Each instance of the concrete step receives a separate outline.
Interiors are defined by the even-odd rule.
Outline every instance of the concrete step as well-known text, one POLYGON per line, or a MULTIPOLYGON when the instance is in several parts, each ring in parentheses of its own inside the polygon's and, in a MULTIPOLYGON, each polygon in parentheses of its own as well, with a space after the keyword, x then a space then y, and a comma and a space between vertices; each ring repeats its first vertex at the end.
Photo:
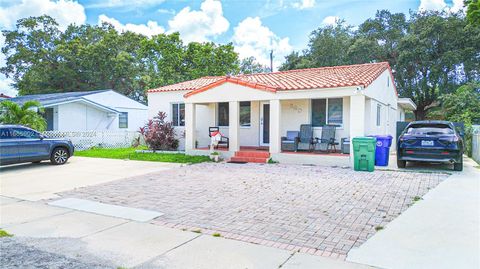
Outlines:
POLYGON ((270 153, 265 151, 238 151, 236 152, 235 153, 235 157, 245 157, 262 158, 268 158, 270 157, 270 153))
POLYGON ((268 160, 268 158, 248 157, 243 157, 235 156, 230 159, 231 162, 240 162, 257 163, 266 163, 268 160))

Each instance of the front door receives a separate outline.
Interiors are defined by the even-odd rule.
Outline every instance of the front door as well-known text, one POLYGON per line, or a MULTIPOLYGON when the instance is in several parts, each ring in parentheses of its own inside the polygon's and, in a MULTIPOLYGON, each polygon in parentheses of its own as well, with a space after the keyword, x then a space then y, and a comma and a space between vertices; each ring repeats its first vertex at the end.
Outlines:
POLYGON ((269 144, 269 138, 270 126, 269 122, 270 118, 270 104, 268 103, 261 103, 260 112, 260 145, 263 146, 268 146, 269 144))

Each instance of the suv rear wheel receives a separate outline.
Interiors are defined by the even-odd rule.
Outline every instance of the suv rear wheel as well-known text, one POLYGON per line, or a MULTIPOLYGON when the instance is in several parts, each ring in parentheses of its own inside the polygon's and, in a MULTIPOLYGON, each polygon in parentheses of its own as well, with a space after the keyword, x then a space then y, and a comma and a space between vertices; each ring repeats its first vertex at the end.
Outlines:
POLYGON ((461 162, 455 163, 454 164, 454 171, 462 171, 463 169, 463 156, 460 161, 461 162))
POLYGON ((397 167, 400 168, 405 168, 406 166, 406 161, 402 160, 397 160, 397 167))
POLYGON ((50 159, 53 165, 61 165, 66 163, 69 157, 69 154, 67 149, 63 147, 57 147, 59 148, 55 148, 52 153, 50 159))

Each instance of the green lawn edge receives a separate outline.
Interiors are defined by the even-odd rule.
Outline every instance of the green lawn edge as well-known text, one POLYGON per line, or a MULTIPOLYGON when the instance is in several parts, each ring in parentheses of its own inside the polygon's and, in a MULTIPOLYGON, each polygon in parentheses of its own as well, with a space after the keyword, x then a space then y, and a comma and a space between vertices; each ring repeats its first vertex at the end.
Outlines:
POLYGON ((187 163, 192 164, 196 163, 207 162, 211 159, 207 156, 198 156, 188 155, 181 153, 146 153, 136 152, 137 148, 121 148, 113 149, 95 148, 81 151, 75 151, 75 156, 88 157, 100 158, 119 159, 129 160, 148 161, 163 162, 176 163, 187 163))

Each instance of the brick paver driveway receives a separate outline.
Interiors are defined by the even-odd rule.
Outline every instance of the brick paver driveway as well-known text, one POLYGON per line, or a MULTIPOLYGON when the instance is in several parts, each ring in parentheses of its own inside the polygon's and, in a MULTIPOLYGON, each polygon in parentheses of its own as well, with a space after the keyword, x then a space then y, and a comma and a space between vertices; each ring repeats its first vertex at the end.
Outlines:
POLYGON ((349 169, 277 164, 273 165, 212 163, 203 163, 80 189, 62 194, 62 196, 82 198, 113 204, 154 210, 166 213, 152 222, 156 224, 191 230, 199 230, 203 233, 219 233, 224 237, 319 255, 344 258, 350 249, 361 244, 374 233, 397 216, 411 204, 416 196, 420 197, 448 176, 444 174, 389 171, 377 171, 373 173, 355 172, 349 169))

